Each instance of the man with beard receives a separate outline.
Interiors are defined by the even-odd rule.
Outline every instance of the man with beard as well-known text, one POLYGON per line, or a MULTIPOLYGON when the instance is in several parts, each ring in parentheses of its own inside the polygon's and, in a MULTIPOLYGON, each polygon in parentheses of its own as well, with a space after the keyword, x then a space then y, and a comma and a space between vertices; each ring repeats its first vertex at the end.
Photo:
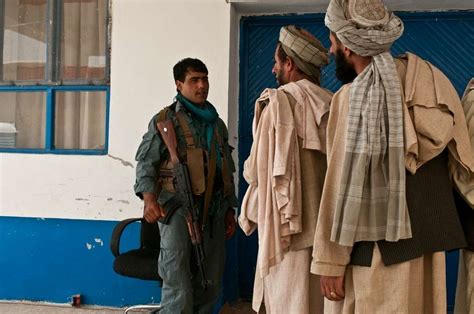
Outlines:
POLYGON ((389 51, 391 44, 403 34, 403 23, 379 1, 347 0, 331 0, 325 18, 326 25, 330 30, 331 50, 337 62, 337 76, 345 85, 333 96, 327 130, 328 164, 313 247, 312 273, 321 275, 321 291, 329 301, 325 302, 325 313, 446 313, 445 251, 465 246, 465 241, 454 202, 450 177, 457 172, 472 173, 474 164, 465 121, 459 98, 451 83, 436 67, 410 53, 394 60, 389 51), (448 171, 448 159, 450 163, 451 175, 448 171))
POLYGON ((263 299, 267 313, 323 313, 323 298, 319 290, 319 277, 310 274, 311 253, 319 206, 326 168, 326 127, 331 93, 320 87, 320 68, 328 63, 327 51, 315 37, 305 30, 293 26, 281 27, 279 39, 274 56, 275 63, 272 71, 275 75, 279 86, 278 89, 265 89, 255 104, 255 113, 253 123, 253 143, 250 154, 244 165, 244 177, 249 185, 243 201, 239 224, 248 236, 258 227, 259 245, 253 296, 253 309, 258 312, 263 299))

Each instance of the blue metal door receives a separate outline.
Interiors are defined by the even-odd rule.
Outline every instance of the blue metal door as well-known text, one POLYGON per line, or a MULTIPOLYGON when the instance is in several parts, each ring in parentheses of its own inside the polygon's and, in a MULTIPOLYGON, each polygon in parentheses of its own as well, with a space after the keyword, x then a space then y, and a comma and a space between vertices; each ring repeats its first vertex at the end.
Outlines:
MULTIPOLYGON (((239 160, 240 170, 239 197, 241 201, 247 186, 242 176, 243 163, 248 156, 252 142, 251 127, 253 118, 254 102, 264 88, 276 86, 275 78, 271 72, 273 64, 273 56, 281 26, 294 24, 309 30, 320 39, 325 46, 329 47, 328 31, 323 22, 324 14, 306 14, 302 15, 243 17, 241 22, 239 121, 239 160)), ((436 12, 432 13, 399 13, 405 24, 405 30, 403 35, 394 45, 392 50, 395 55, 408 51, 412 52, 429 61, 438 67, 449 77, 459 94, 461 95, 470 78, 474 76, 474 64, 472 54, 474 50, 474 12, 453 12, 445 13, 436 12)), ((239 267, 238 275, 239 281, 240 295, 244 297, 250 297, 252 293, 253 282, 257 249, 257 234, 247 238, 240 230, 237 238, 239 267)), ((454 294, 457 270, 457 253, 448 255, 448 303, 451 307, 454 302, 454 294)), ((335 92, 340 86, 334 76, 334 61, 322 71, 322 85, 335 92)))

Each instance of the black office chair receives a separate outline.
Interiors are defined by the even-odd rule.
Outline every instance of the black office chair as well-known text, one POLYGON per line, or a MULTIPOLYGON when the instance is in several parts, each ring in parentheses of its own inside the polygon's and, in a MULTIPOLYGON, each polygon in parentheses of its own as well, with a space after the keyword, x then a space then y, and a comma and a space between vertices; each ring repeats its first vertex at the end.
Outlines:
MULTIPOLYGON (((110 247, 115 258, 113 266, 115 272, 124 276, 146 280, 158 281, 161 286, 162 280, 158 274, 158 259, 160 248, 160 239, 158 223, 149 223, 143 218, 131 218, 122 221, 117 224, 113 231, 110 247), (120 253, 120 240, 123 232, 129 224, 141 222, 140 248, 120 253)), ((128 307, 124 310, 124 314, 134 310, 148 310, 155 313, 162 309, 161 304, 152 304, 148 305, 137 305, 128 307)))

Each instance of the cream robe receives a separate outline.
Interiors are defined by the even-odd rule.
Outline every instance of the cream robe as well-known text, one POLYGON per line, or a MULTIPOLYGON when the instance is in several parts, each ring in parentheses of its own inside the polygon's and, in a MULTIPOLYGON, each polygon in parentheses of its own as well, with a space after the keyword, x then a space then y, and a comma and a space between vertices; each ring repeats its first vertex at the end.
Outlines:
POLYGON ((329 103, 331 94, 305 79, 282 86, 278 89, 266 89, 256 103, 253 129, 254 141, 250 155, 244 166, 244 176, 249 185, 243 201, 239 224, 247 235, 253 232, 258 224, 259 234, 259 245, 253 297, 253 309, 258 311, 264 296, 268 313, 305 313, 322 311, 322 297, 319 291, 318 277, 310 274, 311 251, 319 204, 325 173, 325 131, 329 103), (291 297, 288 297, 289 284, 291 284, 291 297))
MULTIPOLYGON (((466 250, 460 250, 459 265, 455 305, 454 313, 474 313, 474 252, 466 250)), ((472 79, 466 89, 463 99, 463 106, 468 126, 469 134, 472 148, 474 145, 474 79, 472 79)), ((471 206, 474 207, 474 191, 473 176, 472 174, 470 183, 458 182, 458 189, 471 206)))
MULTIPOLYGON (((400 276, 393 276, 392 287, 398 287, 416 282, 424 283, 418 287, 418 294, 425 298, 406 298, 395 301, 407 303, 407 308, 423 308, 422 304, 430 304, 433 312, 446 311, 445 293, 439 294, 439 289, 445 289, 445 279, 435 274, 446 272, 439 258, 443 253, 426 254, 418 259, 386 267, 381 264, 369 268, 359 267, 348 267, 352 247, 338 245, 330 240, 335 204, 341 174, 348 107, 350 84, 346 84, 333 97, 327 131, 328 133, 327 142, 328 166, 313 247, 313 259, 310 272, 321 275, 332 276, 343 276, 346 272, 346 292, 349 297, 337 304, 338 311, 363 312, 363 308, 352 307, 350 294, 358 298, 368 298, 370 294, 386 288, 375 283, 366 290, 367 295, 354 293, 351 289, 356 287, 348 282, 354 278, 361 278, 358 273, 363 272, 371 276, 382 276, 390 270, 399 268, 400 276), (424 266, 408 276, 403 276, 403 269, 412 269, 415 264, 424 266), (439 303, 434 300, 438 295, 443 299, 439 303)), ((470 150, 462 109, 453 87, 442 73, 434 67, 410 53, 404 59, 395 61, 403 85, 404 103, 404 127, 406 158, 406 168, 414 174, 417 168, 439 154, 445 147, 449 148, 451 158, 461 167, 468 170, 474 169, 474 161, 465 146, 470 150), (426 85, 418 85, 422 81, 426 85)), ((383 299, 372 298, 373 304, 387 309, 383 299)))
POLYGON ((474 314, 474 252, 466 250, 460 250, 459 261, 458 277, 457 282, 455 303, 454 314, 474 314))

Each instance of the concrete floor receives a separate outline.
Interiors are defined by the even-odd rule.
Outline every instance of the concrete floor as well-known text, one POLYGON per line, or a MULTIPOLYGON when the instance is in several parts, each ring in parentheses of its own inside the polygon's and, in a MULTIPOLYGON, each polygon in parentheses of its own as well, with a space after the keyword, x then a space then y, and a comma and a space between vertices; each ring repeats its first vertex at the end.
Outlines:
MULTIPOLYGON (((120 308, 89 306, 73 307, 67 304, 54 304, 38 302, 14 302, 0 301, 0 314, 114 314, 123 313, 124 309, 120 308)), ((256 313, 251 308, 251 303, 244 301, 240 301, 235 305, 231 306, 227 304, 222 308, 221 314, 252 314, 256 313)), ((146 311, 134 311, 128 313, 149 313, 146 311)))
POLYGON ((38 302, 0 302, 0 313, 3 314, 70 314, 116 314, 124 312, 119 308, 102 307, 92 306, 84 306, 76 308, 66 304, 54 304, 38 302))

